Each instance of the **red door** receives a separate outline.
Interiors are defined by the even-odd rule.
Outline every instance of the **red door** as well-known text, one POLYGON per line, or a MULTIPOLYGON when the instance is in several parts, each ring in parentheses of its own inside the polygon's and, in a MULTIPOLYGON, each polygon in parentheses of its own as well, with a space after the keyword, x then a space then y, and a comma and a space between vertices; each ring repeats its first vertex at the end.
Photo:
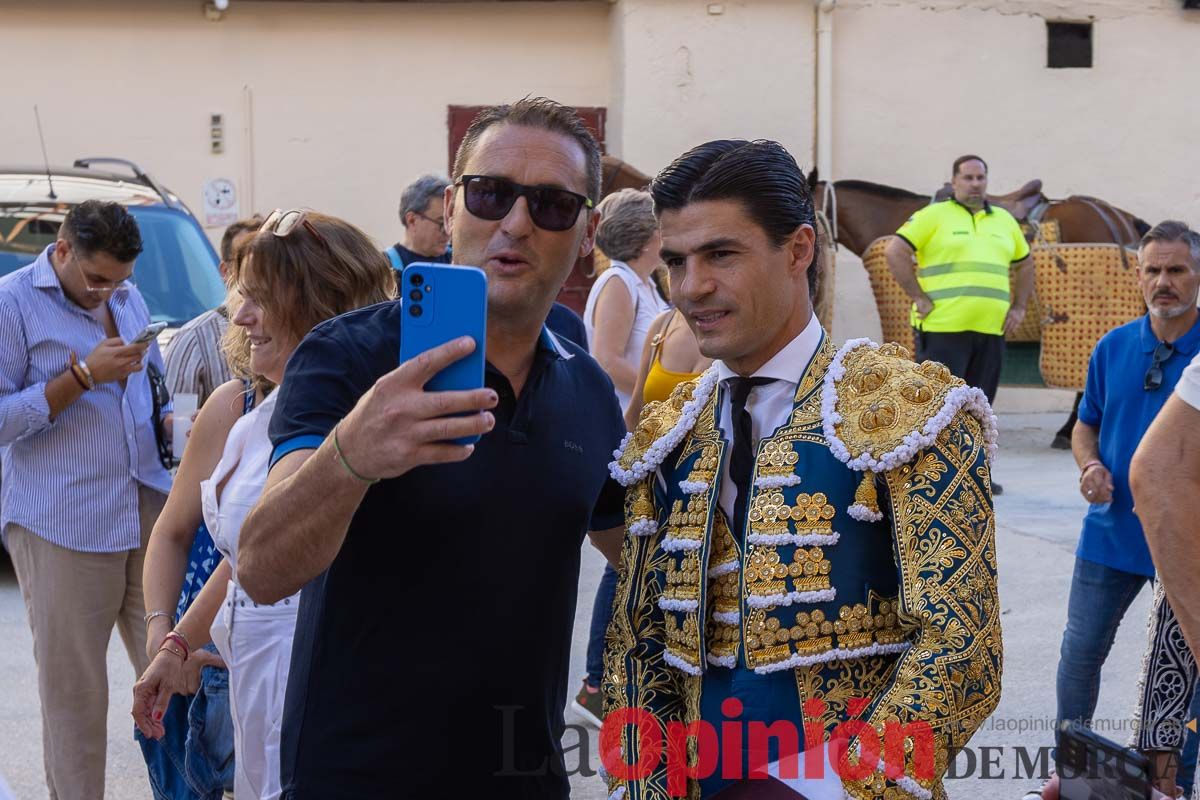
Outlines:
MULTIPOLYGON (((592 270, 592 260, 591 255, 577 262, 559 294, 559 300, 577 312, 582 314, 592 281, 588 276, 592 270)), ((452 174, 454 159, 458 148, 472 120, 485 106, 452 106, 448 106, 448 174, 452 174)), ((575 107, 576 111, 598 142, 602 153, 605 153, 605 134, 606 109, 602 107, 575 107)))

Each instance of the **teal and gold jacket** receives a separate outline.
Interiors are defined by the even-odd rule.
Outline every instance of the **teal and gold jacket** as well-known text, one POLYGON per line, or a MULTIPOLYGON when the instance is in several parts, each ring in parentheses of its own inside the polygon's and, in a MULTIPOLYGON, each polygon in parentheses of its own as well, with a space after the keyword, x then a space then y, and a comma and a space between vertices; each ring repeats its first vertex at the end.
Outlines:
MULTIPOLYGON (((826 742, 845 736, 851 753, 860 754, 861 737, 838 733, 870 725, 881 743, 889 727, 921 723, 933 732, 932 770, 915 766, 920 748, 905 743, 907 763, 841 781, 848 797, 923 800, 945 796, 940 781, 952 759, 999 702, 1002 656, 989 461, 995 447, 995 420, 981 391, 966 386, 939 363, 914 364, 903 348, 855 339, 836 352, 826 335, 799 382, 790 421, 759 444, 743 546, 735 541, 717 499, 728 447, 716 422, 721 395, 714 370, 679 386, 666 402, 648 404, 612 465, 613 475, 627 487, 625 542, 605 661, 605 715, 624 708, 648 712, 666 742, 667 725, 697 723, 706 670, 738 668, 761 674, 792 670, 796 687, 795 723, 823 727, 826 742)), ((665 753, 648 775, 609 779, 614 795, 632 800, 675 796, 668 789, 665 753)), ((614 731, 625 764, 637 763, 642 739, 634 725, 622 724, 614 731)), ((690 780, 686 794, 699 797, 698 782, 690 780)))

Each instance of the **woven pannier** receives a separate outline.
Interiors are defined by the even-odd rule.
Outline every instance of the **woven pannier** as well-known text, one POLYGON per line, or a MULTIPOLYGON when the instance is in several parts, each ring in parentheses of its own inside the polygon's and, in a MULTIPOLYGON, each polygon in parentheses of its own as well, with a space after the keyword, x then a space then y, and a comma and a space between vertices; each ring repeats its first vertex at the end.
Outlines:
POLYGON ((1081 391, 1085 385, 1089 358, 1096 344, 1105 333, 1146 313, 1146 309, 1137 279, 1137 257, 1135 252, 1114 244, 1060 244, 1035 247, 1036 289, 1042 308, 1042 340, 1040 367, 1043 380, 1047 386, 1081 391))

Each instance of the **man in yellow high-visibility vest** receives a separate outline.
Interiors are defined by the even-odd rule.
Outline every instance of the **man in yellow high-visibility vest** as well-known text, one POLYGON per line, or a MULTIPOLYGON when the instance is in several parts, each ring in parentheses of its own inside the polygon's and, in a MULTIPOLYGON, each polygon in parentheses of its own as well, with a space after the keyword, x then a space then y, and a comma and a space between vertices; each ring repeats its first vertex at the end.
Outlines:
POLYGON ((1004 347, 1004 335, 1021 325, 1033 287, 1034 273, 1029 247, 1017 222, 1007 211, 986 201, 987 165, 980 156, 968 155, 955 160, 952 177, 953 197, 918 210, 901 226, 886 252, 891 272, 913 301, 912 323, 917 333, 917 361, 939 360, 970 385, 980 387, 993 401, 997 387, 1004 347), (1010 269, 1016 270, 1016 298, 1010 298, 1010 269), (912 255, 917 253, 917 269, 913 270, 912 255))
MULTIPOLYGON (((954 161, 952 171, 953 198, 921 208, 902 225, 885 252, 891 273, 914 302, 911 321, 916 331, 917 361, 938 360, 969 385, 981 388, 992 402, 997 390, 1004 350, 1004 336, 1022 323, 1035 281, 1030 249, 1017 222, 1006 210, 987 202, 988 168, 982 157, 966 154, 954 161), (1010 269, 1016 270, 1016 299, 1010 297, 1010 269), (914 271, 911 257, 915 251, 918 265, 914 271)), ((1002 489, 993 482, 993 492, 998 495, 1002 489)))

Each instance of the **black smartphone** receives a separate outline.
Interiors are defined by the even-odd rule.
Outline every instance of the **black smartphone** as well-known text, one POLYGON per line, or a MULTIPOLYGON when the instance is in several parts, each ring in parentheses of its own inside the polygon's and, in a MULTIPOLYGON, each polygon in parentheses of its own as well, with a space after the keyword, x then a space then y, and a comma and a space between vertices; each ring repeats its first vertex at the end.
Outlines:
POLYGON ((1056 758, 1061 800, 1150 800, 1152 787, 1149 759, 1138 751, 1118 745, 1078 723, 1067 721, 1060 724, 1056 758))

